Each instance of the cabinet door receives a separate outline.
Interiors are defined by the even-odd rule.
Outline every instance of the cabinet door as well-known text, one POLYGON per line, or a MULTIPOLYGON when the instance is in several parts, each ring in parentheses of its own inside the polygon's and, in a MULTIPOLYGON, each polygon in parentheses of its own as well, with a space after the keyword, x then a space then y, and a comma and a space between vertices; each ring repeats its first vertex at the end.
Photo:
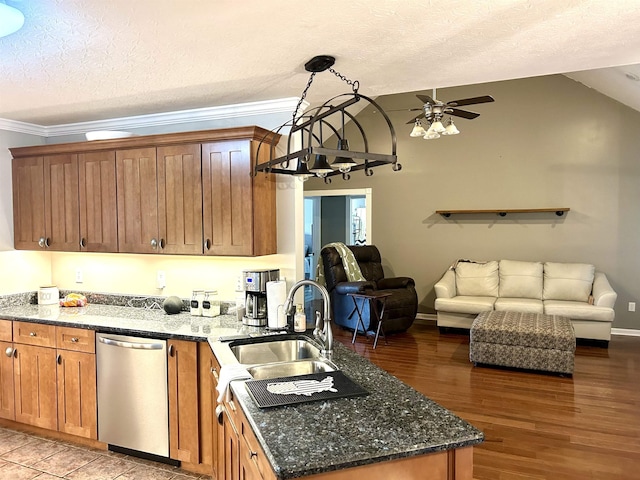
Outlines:
POLYGON ((56 360, 56 351, 52 348, 15 344, 16 351, 14 355, 15 418, 17 422, 24 423, 52 430, 57 430, 56 360))
POLYGON ((254 254, 253 245, 252 179, 251 174, 250 141, 223 141, 202 145, 202 162, 205 246, 205 255, 231 255, 246 256, 254 254))
POLYGON ((43 243, 46 238, 45 223, 44 161, 43 157, 29 157, 31 158, 12 159, 13 205, 14 235, 14 245, 16 249, 36 250, 44 247, 44 243, 38 245, 41 238, 43 243))
POLYGON ((116 158, 118 233, 118 251, 126 253, 156 253, 159 248, 158 228, 157 181, 156 148, 146 148, 116 151, 116 158))
POLYGON ((198 345, 198 366, 199 370, 198 377, 199 385, 198 389, 199 399, 199 441, 200 463, 212 468, 214 463, 213 453, 215 446, 215 441, 213 436, 212 427, 215 427, 214 419, 215 399, 212 395, 211 385, 214 380, 212 373, 215 361, 211 348, 208 342, 200 342, 198 345))
POLYGON ((199 428, 198 405, 198 367, 197 342, 170 340, 167 342, 168 350, 169 430, 170 434, 170 458, 192 463, 199 463, 199 428))
POLYGON ((58 424, 58 431, 97 440, 97 408, 96 385, 96 363, 94 354, 74 351, 58 350, 57 365, 58 424))
POLYGON ((224 467, 224 480, 235 480, 239 479, 240 472, 239 461, 240 456, 239 447, 239 441, 237 432, 226 410, 224 411, 223 430, 224 445, 223 449, 224 453, 223 457, 225 462, 224 467))
POLYGON ((13 351, 13 344, 9 342, 0 342, 0 418, 15 420, 14 392, 13 351))
POLYGON ((44 156, 45 223, 45 227, 49 250, 62 251, 80 251, 78 187, 78 167, 77 154, 44 156))
POLYGON ((118 252, 116 193, 116 168, 115 151, 80 153, 78 159, 79 181, 79 210, 80 232, 80 247, 82 251, 95 252, 118 252))
POLYGON ((158 210, 159 232, 162 253, 171 254, 203 254, 202 206, 201 149, 200 144, 161 147, 157 148, 158 186, 158 210))

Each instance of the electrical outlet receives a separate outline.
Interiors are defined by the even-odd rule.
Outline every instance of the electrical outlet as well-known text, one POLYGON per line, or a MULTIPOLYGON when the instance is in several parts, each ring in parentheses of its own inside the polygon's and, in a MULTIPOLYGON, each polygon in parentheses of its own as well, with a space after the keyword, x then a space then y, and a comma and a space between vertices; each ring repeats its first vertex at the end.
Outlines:
POLYGON ((628 307, 628 311, 631 312, 635 312, 636 310, 636 303, 634 302, 629 302, 628 307))
POLYGON ((83 283, 83 273, 81 269, 79 268, 77 268, 75 272, 75 282, 78 283, 83 283))
POLYGON ((156 282, 156 286, 158 289, 162 289, 166 287, 166 281, 165 272, 161 270, 159 270, 158 272, 157 270, 156 282))

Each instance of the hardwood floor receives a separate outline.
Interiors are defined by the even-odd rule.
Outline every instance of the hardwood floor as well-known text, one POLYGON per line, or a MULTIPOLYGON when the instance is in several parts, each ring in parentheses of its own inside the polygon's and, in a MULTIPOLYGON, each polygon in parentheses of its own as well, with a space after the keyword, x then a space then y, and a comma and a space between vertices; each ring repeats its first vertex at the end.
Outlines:
POLYGON ((462 334, 440 335, 436 326, 415 324, 405 333, 389 336, 389 346, 380 340, 376 349, 372 349, 373 339, 359 336, 355 345, 351 345, 351 333, 335 327, 336 339, 483 431, 486 441, 474 449, 474 478, 478 480, 552 480, 585 479, 621 480, 640 479, 640 337, 613 336, 608 349, 581 345, 577 347, 573 378, 540 373, 485 367, 474 367, 469 361, 469 337, 462 334))

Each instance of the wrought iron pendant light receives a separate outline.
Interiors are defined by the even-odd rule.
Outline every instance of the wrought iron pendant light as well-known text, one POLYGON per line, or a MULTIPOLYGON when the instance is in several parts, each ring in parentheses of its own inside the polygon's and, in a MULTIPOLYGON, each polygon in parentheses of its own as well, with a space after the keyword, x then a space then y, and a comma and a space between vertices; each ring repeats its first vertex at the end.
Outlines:
POLYGON ((385 165, 391 165, 393 171, 399 171, 402 167, 397 161, 395 131, 388 116, 374 100, 359 93, 359 82, 350 80, 333 69, 335 58, 327 55, 313 57, 305 65, 306 71, 310 72, 310 77, 290 120, 276 129, 274 133, 279 133, 284 129, 290 127, 286 154, 274 159, 275 142, 279 135, 270 135, 265 137, 257 148, 269 148, 270 154, 269 160, 254 166, 254 175, 263 172, 298 176, 305 181, 312 174, 322 178, 327 183, 331 182, 330 177, 341 175, 343 179, 348 180, 351 172, 363 170, 366 176, 373 175, 373 168, 385 165), (385 123, 389 133, 388 141, 389 153, 371 152, 365 131, 355 115, 349 112, 348 108, 362 100, 372 105, 385 123), (325 70, 329 71, 352 87, 352 92, 339 95, 331 98, 318 107, 312 109, 307 113, 299 115, 299 111, 316 74, 325 70), (351 149, 345 134, 345 119, 354 127, 350 129, 358 138, 351 145, 357 144, 361 149, 351 149), (337 149, 326 148, 323 143, 323 138, 327 137, 326 131, 330 138, 337 137, 337 149), (300 134, 302 146, 299 150, 292 151, 292 138, 296 132, 300 134), (290 165, 291 160, 297 161, 290 165), (332 104, 341 101, 336 105, 332 104))

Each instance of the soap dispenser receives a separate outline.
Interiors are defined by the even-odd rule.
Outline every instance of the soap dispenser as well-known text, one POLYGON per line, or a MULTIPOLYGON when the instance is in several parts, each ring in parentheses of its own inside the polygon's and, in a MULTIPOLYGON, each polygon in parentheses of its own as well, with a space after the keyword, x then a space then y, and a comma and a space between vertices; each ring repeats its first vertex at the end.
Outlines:
POLYGON ((294 331, 300 333, 306 331, 306 316, 302 304, 297 304, 296 308, 296 312, 294 318, 294 331))

